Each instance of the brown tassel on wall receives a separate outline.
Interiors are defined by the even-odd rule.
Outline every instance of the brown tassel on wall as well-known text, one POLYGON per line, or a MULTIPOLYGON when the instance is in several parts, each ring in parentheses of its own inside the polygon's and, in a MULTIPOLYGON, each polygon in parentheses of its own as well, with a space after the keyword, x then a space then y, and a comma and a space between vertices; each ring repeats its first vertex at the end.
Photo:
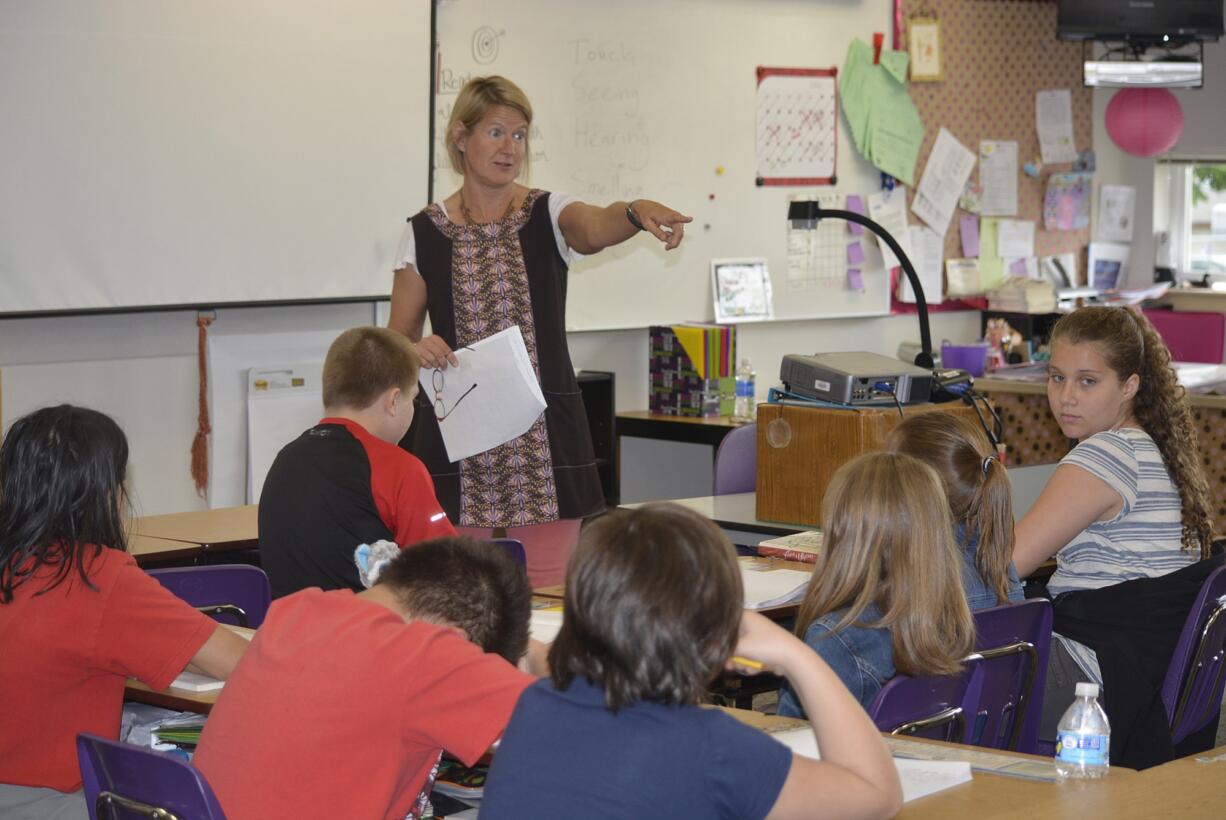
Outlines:
POLYGON ((207 328, 215 318, 199 314, 197 318, 198 334, 198 419, 197 429, 191 447, 191 473, 198 495, 204 496, 207 488, 209 467, 208 456, 208 437, 211 433, 207 396, 207 360, 206 356, 207 328))

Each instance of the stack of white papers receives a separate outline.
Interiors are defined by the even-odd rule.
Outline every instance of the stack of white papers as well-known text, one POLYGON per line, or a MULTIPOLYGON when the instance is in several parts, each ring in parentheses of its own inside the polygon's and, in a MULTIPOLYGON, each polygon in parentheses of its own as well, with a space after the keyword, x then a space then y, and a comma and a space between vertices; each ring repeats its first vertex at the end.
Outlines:
MULTIPOLYGON (((909 802, 920 797, 972 780, 970 763, 962 761, 947 761, 894 758, 902 785, 904 802, 909 802)), ((814 759, 821 759, 812 728, 805 727, 771 734, 796 754, 814 759)))
POLYGON ((796 603, 802 600, 809 581, 812 576, 809 572, 785 569, 758 569, 769 565, 741 563, 741 568, 745 597, 745 609, 757 610, 796 603))
POLYGON ((1050 282, 1042 279, 1032 279, 1027 277, 1009 276, 1000 287, 988 292, 989 310, 996 311, 1018 313, 1049 313, 1055 311, 1057 302, 1055 292, 1050 282))
POLYGON ((560 609, 533 609, 530 615, 529 628, 529 638, 545 643, 552 643, 556 637, 562 625, 563 613, 560 609))

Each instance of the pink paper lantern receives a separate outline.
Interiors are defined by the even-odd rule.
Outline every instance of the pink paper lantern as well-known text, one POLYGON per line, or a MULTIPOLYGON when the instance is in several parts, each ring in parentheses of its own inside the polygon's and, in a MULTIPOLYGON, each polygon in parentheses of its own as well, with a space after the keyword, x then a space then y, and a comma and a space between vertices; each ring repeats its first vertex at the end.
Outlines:
POLYGON ((1137 156, 1150 157, 1165 153, 1174 147, 1182 132, 1184 124, 1183 112, 1179 101, 1169 90, 1162 88, 1126 88, 1116 93, 1108 104, 1105 117, 1106 130, 1116 145, 1126 153, 1137 156))

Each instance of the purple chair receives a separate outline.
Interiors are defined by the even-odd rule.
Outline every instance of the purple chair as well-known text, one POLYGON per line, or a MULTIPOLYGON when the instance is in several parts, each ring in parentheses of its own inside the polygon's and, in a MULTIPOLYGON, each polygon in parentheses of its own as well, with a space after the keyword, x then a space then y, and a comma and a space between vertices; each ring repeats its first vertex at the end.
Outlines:
POLYGON ((82 733, 77 736, 77 749, 85 796, 91 820, 125 820, 129 818, 179 818, 183 820, 225 820, 225 816, 211 788, 201 773, 181 757, 82 733))
POLYGON ((1226 594, 1226 567, 1219 567, 1207 577, 1189 612, 1170 662, 1160 693, 1170 722, 1172 744, 1178 744, 1191 734, 1202 729, 1211 721, 1216 722, 1221 706, 1226 675, 1226 601, 1221 600, 1226 594))
POLYGON ((522 566, 526 566, 526 553, 522 542, 517 539, 511 538, 504 537, 500 538, 494 538, 490 541, 503 549, 522 566))
POLYGON ((983 659, 982 690, 971 743, 990 748, 1038 753, 1038 735, 1052 635, 1052 610, 1050 602, 1044 599, 1032 599, 1027 601, 973 612, 977 634, 976 650, 983 659))
POLYGON ((964 659, 965 669, 961 674, 949 676, 897 676, 888 681, 877 694, 867 712, 879 730, 893 734, 908 735, 959 743, 966 742, 968 725, 967 717, 977 714, 983 675, 983 662, 979 655, 974 654, 964 659))
POLYGON ((148 573, 174 594, 219 621, 245 627, 258 628, 264 619, 271 601, 271 592, 268 578, 261 568, 245 564, 227 564, 149 570, 148 573))
POLYGON ((748 423, 731 431, 722 440, 716 452, 714 464, 713 495, 752 492, 756 490, 756 477, 757 427, 756 423, 748 423))

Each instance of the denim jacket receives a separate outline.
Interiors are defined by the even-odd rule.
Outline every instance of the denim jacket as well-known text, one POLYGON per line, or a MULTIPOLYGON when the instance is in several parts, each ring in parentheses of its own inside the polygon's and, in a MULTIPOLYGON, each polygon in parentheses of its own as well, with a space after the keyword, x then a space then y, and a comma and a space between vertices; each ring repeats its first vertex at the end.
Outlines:
MULTIPOLYGON (((892 652, 892 634, 889 628, 870 628, 853 624, 836 633, 832 632, 844 614, 844 610, 826 614, 813 622, 807 629, 804 636, 804 642, 818 653, 866 710, 882 686, 895 674, 892 652)), ((804 711, 794 691, 786 681, 781 689, 777 713, 783 716, 804 717, 804 711)), ((860 616, 857 623, 871 623, 880 619, 881 613, 877 606, 870 604, 860 616)))
MULTIPOLYGON (((969 607, 973 611, 994 607, 998 605, 995 591, 987 586, 980 575, 976 562, 978 543, 978 533, 973 533, 964 548, 962 544, 965 530, 959 523, 954 529, 955 540, 962 550, 963 563, 962 574, 962 583, 969 607)), ((1011 562, 1008 567, 1008 602, 1016 602, 1024 600, 1022 586, 1014 567, 1011 562)))

